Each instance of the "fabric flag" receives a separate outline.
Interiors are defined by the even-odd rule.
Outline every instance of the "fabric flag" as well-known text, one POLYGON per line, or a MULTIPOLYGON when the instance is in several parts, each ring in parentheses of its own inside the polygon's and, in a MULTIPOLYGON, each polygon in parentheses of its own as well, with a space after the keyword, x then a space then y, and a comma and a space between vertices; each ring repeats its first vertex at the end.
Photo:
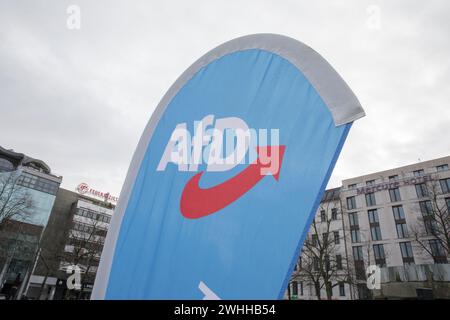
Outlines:
POLYGON ((283 295, 327 183, 353 121, 365 115, 356 97, 338 74, 319 54, 299 41, 281 35, 258 34, 241 37, 222 44, 199 59, 180 76, 161 100, 144 131, 133 157, 106 240, 92 295, 92 299, 281 299, 283 295))

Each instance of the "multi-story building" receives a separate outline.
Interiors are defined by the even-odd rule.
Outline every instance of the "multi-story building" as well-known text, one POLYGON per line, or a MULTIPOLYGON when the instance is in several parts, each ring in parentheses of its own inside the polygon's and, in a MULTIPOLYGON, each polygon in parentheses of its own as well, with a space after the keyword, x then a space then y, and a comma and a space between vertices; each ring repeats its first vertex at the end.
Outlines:
POLYGON ((342 299, 351 299, 352 295, 351 287, 348 283, 349 273, 346 241, 349 240, 345 237, 344 226, 344 218, 341 206, 341 188, 333 188, 335 189, 326 190, 304 243, 301 256, 298 262, 295 266, 290 285, 286 297, 292 299, 317 298, 318 294, 323 298, 327 298, 327 289, 323 279, 325 278, 330 285, 328 295, 342 299))
POLYGON ((32 268, 43 232, 47 225, 50 214, 62 177, 52 174, 49 166, 40 160, 0 147, 0 285, 1 293, 11 298, 20 295, 32 268))
POLYGON ((27 298, 38 299, 86 299, 90 297, 106 235, 114 208, 113 204, 106 199, 111 199, 108 193, 103 195, 105 199, 98 199, 60 188, 58 192, 53 210, 51 214, 49 224, 43 237, 39 258, 26 292, 27 298), (68 290, 66 279, 77 269, 80 273, 80 290, 68 290))
MULTIPOLYGON (((414 298, 421 295, 423 291, 442 297, 450 297, 450 265, 448 264, 450 239, 450 156, 344 180, 341 188, 328 190, 325 194, 305 242, 300 262, 302 263, 294 273, 288 293, 292 297, 302 299, 317 299, 317 292, 314 288, 314 273, 310 272, 303 262, 310 256, 320 253, 316 247, 323 247, 324 239, 320 244, 320 236, 324 231, 328 233, 328 243, 338 238, 339 245, 328 246, 329 252, 325 252, 313 265, 312 271, 316 270, 316 274, 325 271, 332 272, 345 261, 344 268, 350 276, 346 279, 336 272, 330 279, 333 299, 402 298, 414 298), (369 290, 366 277, 366 268, 373 264, 380 268, 381 289, 369 290), (333 260, 332 254, 343 256, 333 260), (328 269, 322 265, 332 264, 328 269)), ((323 276, 321 276, 321 297, 327 298, 323 276)))

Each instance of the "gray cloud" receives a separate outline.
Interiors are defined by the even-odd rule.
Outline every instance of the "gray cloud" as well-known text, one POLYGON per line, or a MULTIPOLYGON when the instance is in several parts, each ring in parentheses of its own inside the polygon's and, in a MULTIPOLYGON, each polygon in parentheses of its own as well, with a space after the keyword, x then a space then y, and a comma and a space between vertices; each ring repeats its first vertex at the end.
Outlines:
POLYGON ((450 110, 446 105, 449 98, 450 62, 448 6, 447 1, 318 1, 301 3, 297 1, 132 1, 29 1, 4 1, 0 3, 0 145, 43 159, 58 173, 64 176, 63 186, 72 190, 82 180, 98 188, 118 194, 135 147, 142 131, 159 100, 174 80, 197 58, 220 43, 241 35, 262 32, 281 33, 301 40, 319 52, 335 67, 356 93, 368 115, 355 123, 328 186, 338 186, 341 179, 428 159, 448 155, 450 150, 449 130, 450 110), (72 3, 81 7, 81 29, 75 31, 66 29, 66 9, 72 3), (374 30, 367 27, 367 8, 370 4, 380 7, 380 29, 374 30))

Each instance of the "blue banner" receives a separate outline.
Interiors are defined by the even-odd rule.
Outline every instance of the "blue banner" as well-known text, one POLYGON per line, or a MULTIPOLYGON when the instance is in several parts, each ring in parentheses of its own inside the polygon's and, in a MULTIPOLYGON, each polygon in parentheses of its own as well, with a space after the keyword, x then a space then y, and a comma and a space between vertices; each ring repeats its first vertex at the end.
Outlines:
POLYGON ((93 299, 277 299, 282 298, 305 237, 329 178, 353 121, 364 114, 359 102, 345 83, 326 61, 310 48, 295 40, 278 35, 254 35, 233 40, 215 49, 200 59, 181 76, 162 100, 145 131, 134 156, 107 238, 93 293, 93 299))

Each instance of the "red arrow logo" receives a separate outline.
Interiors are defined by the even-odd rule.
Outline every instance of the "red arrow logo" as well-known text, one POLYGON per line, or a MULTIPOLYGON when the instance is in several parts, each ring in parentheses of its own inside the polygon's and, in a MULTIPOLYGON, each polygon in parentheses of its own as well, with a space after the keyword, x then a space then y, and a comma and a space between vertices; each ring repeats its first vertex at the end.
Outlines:
POLYGON ((286 146, 267 146, 267 147, 257 147, 258 159, 237 175, 218 185, 210 188, 205 189, 199 188, 199 182, 202 175, 203 171, 195 175, 189 180, 184 189, 181 196, 180 209, 183 216, 190 219, 197 219, 212 214, 234 202, 248 191, 261 180, 265 177, 264 172, 269 172, 278 182, 282 160, 286 146), (275 159, 275 163, 270 162, 272 153, 278 151, 278 159, 275 159))

